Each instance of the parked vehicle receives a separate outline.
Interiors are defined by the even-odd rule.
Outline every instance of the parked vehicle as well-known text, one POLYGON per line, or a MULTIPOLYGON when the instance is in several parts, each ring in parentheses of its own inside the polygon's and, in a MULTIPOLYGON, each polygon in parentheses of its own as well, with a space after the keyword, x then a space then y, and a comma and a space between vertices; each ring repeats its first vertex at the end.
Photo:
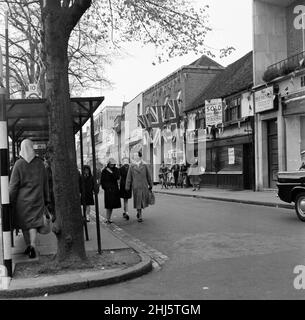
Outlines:
POLYGON ((298 217, 301 221, 305 222, 305 171, 296 171, 292 172, 278 172, 278 181, 277 185, 278 189, 278 195, 281 200, 288 203, 294 202, 295 206, 296 213, 298 217))

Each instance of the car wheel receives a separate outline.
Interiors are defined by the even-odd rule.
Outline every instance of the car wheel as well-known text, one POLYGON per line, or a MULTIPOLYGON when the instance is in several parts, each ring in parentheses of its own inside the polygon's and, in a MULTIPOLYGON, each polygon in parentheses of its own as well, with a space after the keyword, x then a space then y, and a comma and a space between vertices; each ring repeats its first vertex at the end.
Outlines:
POLYGON ((297 195, 295 199, 295 207, 296 213, 298 217, 301 221, 305 222, 305 193, 303 192, 297 195))

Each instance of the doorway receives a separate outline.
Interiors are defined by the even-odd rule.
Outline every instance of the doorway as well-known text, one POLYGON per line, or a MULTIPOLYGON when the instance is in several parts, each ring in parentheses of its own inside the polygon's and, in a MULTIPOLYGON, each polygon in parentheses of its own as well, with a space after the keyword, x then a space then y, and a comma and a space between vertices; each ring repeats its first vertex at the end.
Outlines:
POLYGON ((268 121, 267 124, 268 146, 268 168, 269 188, 275 189, 276 187, 277 180, 278 166, 278 139, 277 126, 277 122, 274 118, 274 120, 268 121))
POLYGON ((243 145, 243 174, 244 182, 243 180, 244 185, 244 189, 253 189, 254 185, 254 162, 253 147, 252 143, 248 143, 243 145))

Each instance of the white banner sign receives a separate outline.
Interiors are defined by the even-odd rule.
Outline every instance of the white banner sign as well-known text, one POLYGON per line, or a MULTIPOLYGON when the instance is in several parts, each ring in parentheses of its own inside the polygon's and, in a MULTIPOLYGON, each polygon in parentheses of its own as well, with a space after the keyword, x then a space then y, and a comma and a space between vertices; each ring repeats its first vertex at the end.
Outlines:
POLYGON ((272 110, 274 107, 274 97, 273 86, 271 86, 259 91, 255 92, 255 112, 257 113, 269 110, 272 110))
POLYGON ((229 159, 228 162, 230 166, 232 163, 232 165, 235 164, 235 152, 234 148, 228 148, 228 157, 229 159))
POLYGON ((206 126, 211 126, 216 125, 223 122, 223 114, 222 99, 213 99, 211 100, 206 100, 205 103, 206 126))

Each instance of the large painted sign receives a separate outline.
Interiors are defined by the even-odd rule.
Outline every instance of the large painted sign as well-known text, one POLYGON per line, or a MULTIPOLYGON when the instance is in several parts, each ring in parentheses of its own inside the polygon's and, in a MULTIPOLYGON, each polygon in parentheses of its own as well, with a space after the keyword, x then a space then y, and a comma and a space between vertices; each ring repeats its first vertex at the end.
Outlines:
POLYGON ((210 100, 206 100, 205 103, 206 126, 211 126, 215 125, 220 124, 223 122, 223 112, 222 99, 214 99, 210 100))
POLYGON ((258 113, 263 112, 268 110, 272 110, 274 107, 274 99, 273 86, 270 86, 259 91, 255 92, 255 112, 258 113))

